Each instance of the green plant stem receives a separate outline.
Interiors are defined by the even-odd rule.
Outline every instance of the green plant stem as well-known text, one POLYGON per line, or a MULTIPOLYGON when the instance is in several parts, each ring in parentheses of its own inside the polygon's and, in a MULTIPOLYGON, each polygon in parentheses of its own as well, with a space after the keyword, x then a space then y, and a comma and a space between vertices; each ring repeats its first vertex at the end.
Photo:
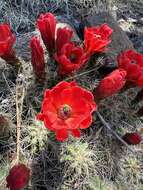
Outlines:
POLYGON ((17 75, 19 73, 22 72, 22 64, 20 60, 16 55, 14 50, 12 50, 10 54, 6 56, 2 56, 2 60, 3 58, 7 63, 8 64, 12 65, 14 68, 17 75))

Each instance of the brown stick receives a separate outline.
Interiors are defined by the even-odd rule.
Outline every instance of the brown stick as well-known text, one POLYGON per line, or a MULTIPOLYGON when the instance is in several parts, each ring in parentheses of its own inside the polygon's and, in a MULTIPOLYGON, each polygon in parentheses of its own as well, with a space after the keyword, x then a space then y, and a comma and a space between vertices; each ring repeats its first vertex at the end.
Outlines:
POLYGON ((19 75, 16 81, 16 109, 17 125, 17 133, 16 148, 16 160, 17 164, 19 162, 20 150, 20 144, 21 128, 21 118, 22 110, 23 102, 25 91, 25 89, 23 85, 23 81, 21 80, 21 76, 23 75, 19 75))
POLYGON ((96 112, 99 118, 102 123, 111 133, 113 135, 123 144, 133 153, 136 152, 131 148, 130 148, 128 144, 114 131, 113 131, 109 125, 104 119, 101 114, 97 111, 96 112))

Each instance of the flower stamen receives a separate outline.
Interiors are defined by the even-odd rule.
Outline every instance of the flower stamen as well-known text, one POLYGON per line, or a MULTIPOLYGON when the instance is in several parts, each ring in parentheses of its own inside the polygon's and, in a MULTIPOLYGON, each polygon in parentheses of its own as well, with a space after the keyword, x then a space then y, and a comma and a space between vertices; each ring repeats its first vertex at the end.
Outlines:
POLYGON ((59 108, 58 111, 58 117, 64 120, 68 119, 71 115, 72 109, 69 105, 65 104, 59 108))
POLYGON ((70 56, 70 60, 71 62, 75 62, 77 58, 75 54, 72 53, 70 56))

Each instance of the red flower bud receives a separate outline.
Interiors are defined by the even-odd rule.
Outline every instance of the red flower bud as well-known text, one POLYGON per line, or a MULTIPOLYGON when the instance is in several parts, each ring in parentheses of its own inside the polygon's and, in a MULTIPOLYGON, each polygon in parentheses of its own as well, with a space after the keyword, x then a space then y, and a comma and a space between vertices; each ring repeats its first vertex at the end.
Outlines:
POLYGON ((30 44, 31 50, 31 61, 33 68, 33 69, 38 80, 42 80, 45 79, 45 66, 44 55, 44 51, 41 45, 40 46, 40 41, 36 38, 38 37, 33 37, 31 40, 30 44))
POLYGON ((9 173, 9 174, 6 179, 7 183, 7 187, 11 189, 9 190, 20 190, 24 188, 28 182, 30 177, 30 169, 28 168, 23 164, 20 164, 16 165, 13 167, 11 169, 9 173))
POLYGON ((91 54, 99 52, 104 52, 106 47, 107 47, 107 45, 111 42, 110 37, 113 31, 107 24, 102 24, 101 26, 93 27, 91 27, 85 28, 84 35, 84 40, 85 50, 89 53, 91 54))
POLYGON ((130 145, 135 145, 139 144, 142 140, 142 138, 139 133, 135 132, 133 133, 126 133, 122 138, 124 141, 130 145))
POLYGON ((69 43, 72 37, 73 33, 73 31, 66 27, 62 28, 58 28, 57 30, 56 45, 57 54, 60 54, 61 51, 63 46, 67 43, 69 43))
POLYGON ((56 24, 56 20, 55 16, 51 13, 47 13, 45 14, 41 14, 39 18, 37 20, 37 25, 42 37, 44 43, 47 48, 47 49, 50 53, 54 51, 55 45, 55 38, 56 24))
POLYGON ((95 98, 96 100, 100 100, 106 98, 115 94, 120 91, 123 87, 125 83, 126 71, 125 71, 122 69, 118 69, 114 71, 101 80, 98 86, 95 90, 95 98))
POLYGON ((127 81, 133 84, 133 86, 136 85, 143 87, 143 55, 133 50, 127 50, 123 52, 117 57, 119 68, 120 68, 124 69, 127 73, 126 78, 127 81))
POLYGON ((12 64, 13 62, 13 65, 16 58, 15 53, 13 49, 13 46, 16 40, 16 38, 14 34, 13 35, 10 29, 10 26, 7 24, 0 24, 0 57, 4 59, 7 63, 12 64))

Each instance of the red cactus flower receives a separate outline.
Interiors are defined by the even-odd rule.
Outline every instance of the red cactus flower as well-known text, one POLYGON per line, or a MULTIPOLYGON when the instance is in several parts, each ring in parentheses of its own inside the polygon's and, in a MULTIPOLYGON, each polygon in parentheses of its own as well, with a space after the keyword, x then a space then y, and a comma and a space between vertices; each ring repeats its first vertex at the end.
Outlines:
POLYGON ((73 44, 75 43, 68 43, 64 45, 61 51, 61 53, 60 55, 56 54, 55 57, 56 60, 59 64, 59 74, 62 75, 67 75, 71 74, 76 71, 80 69, 82 66, 86 64, 89 58, 89 55, 83 52, 85 51, 80 47, 79 46, 77 47, 73 44))
POLYGON ((122 137, 124 141, 130 145, 135 145, 139 144, 142 140, 142 138, 139 133, 135 132, 131 133, 127 133, 122 137))
POLYGON ((143 55, 133 50, 127 50, 123 52, 117 57, 119 68, 124 68, 122 69, 126 70, 127 74, 126 78, 128 82, 132 83, 134 85, 132 86, 137 85, 138 85, 142 87, 143 87, 143 55))
POLYGON ((40 42, 37 37, 33 37, 31 40, 30 44, 31 50, 31 61, 33 68, 34 71, 37 78, 37 79, 42 80, 45 78, 45 68, 44 53, 43 47, 40 44, 40 42))
POLYGON ((107 24, 102 24, 101 26, 93 27, 89 27, 85 28, 84 35, 84 43, 85 49, 88 53, 92 54, 95 53, 104 52, 106 47, 107 47, 107 45, 111 42, 110 37, 113 31, 107 24))
POLYGON ((10 27, 8 24, 0 24, 0 57, 7 61, 9 64, 11 60, 15 59, 15 53, 13 49, 13 46, 16 40, 16 39, 15 35, 11 32, 10 27))
POLYGON ((6 179, 7 183, 7 187, 11 189, 9 190, 20 190, 24 188, 28 182, 30 177, 30 169, 28 168, 23 164, 20 164, 16 165, 13 167, 11 169, 9 173, 9 174, 6 179))
POLYGON ((55 16, 51 13, 47 13, 45 14, 41 14, 39 18, 37 20, 37 25, 42 37, 43 41, 49 52, 53 52, 53 51, 55 47, 55 38, 56 24, 56 20, 55 16))
POLYGON ((56 45, 57 54, 60 54, 61 51, 63 46, 67 43, 69 43, 72 37, 73 33, 74 32, 70 29, 66 27, 62 28, 58 28, 57 30, 56 45))
POLYGON ((91 115, 96 109, 96 103, 94 102, 94 98, 91 92, 88 91, 80 87, 74 82, 65 82, 63 81, 58 84, 52 89, 50 90, 46 90, 44 96, 44 100, 43 100, 41 113, 38 114, 37 119, 44 121, 45 127, 52 131, 56 133, 56 138, 60 141, 64 141, 68 138, 68 134, 70 133, 74 136, 76 137, 80 137, 80 129, 84 129, 89 127, 91 125, 92 121, 92 115, 91 115))
POLYGON ((98 86, 95 90, 95 98, 96 100, 100 100, 113 95, 118 92, 122 89, 125 83, 126 71, 122 69, 117 69, 111 73, 101 80, 98 86))

